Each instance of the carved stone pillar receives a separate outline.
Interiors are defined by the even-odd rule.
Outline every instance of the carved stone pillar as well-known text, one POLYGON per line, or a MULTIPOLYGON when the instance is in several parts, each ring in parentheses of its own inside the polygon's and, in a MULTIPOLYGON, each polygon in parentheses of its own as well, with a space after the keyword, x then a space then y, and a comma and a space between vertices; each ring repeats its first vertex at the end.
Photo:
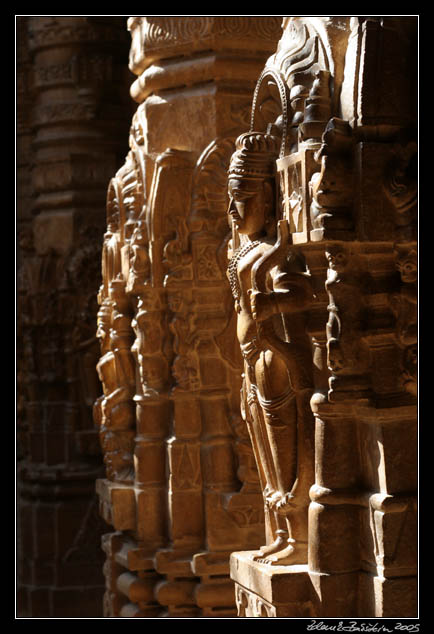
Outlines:
MULTIPOLYGON (((416 235, 417 151, 415 85, 417 20, 411 17, 359 18, 286 17, 280 43, 258 80, 253 101, 250 137, 278 138, 280 145, 274 166, 279 185, 275 223, 280 219, 280 238, 273 250, 302 257, 312 291, 312 304, 305 308, 305 332, 310 336, 312 377, 311 412, 296 429, 314 434, 314 464, 305 448, 298 446, 299 474, 310 474, 310 493, 302 508, 308 515, 308 549, 304 560, 294 553, 285 557, 271 539, 259 550, 231 555, 231 575, 236 583, 239 616, 417 617, 416 566, 417 562, 416 491, 417 484, 416 235)), ((258 309, 281 314, 289 327, 296 322, 297 304, 284 304, 283 287, 255 288, 252 272, 251 315, 258 324, 257 349, 266 350, 274 336, 258 309)), ((275 465, 277 475, 282 469, 268 422, 259 424, 254 435, 264 452, 257 452, 259 470, 263 470, 265 508, 283 508, 279 495, 269 490, 273 475, 266 465, 275 465)), ((297 484, 288 497, 289 524, 297 531, 297 484)), ((234 155, 232 180, 237 167, 252 178, 247 154, 234 155)), ((299 339, 288 337, 275 323, 273 329, 287 345, 287 360, 299 339)), ((297 394, 296 382, 306 361, 289 368, 292 387, 297 394)), ((282 261, 272 254, 267 272, 271 281, 282 261)), ((261 420, 252 395, 249 402, 252 421, 261 420)), ((265 418, 273 402, 259 399, 265 418)), ((235 205, 240 203, 234 181, 229 181, 235 205)), ((241 286, 248 262, 238 268, 241 286)), ((274 343, 274 350, 284 350, 284 344, 274 343)), ((270 533, 280 535, 270 520, 270 533)), ((241 228, 239 213, 231 212, 241 228)), ((273 244, 262 237, 264 249, 273 244)))
POLYGON ((236 615, 234 585, 229 576, 229 553, 248 544, 253 547, 263 530, 263 510, 252 450, 239 415, 240 357, 235 345, 231 295, 225 275, 227 265, 226 246, 228 238, 226 172, 236 135, 248 125, 251 96, 257 76, 280 36, 280 17, 129 17, 131 37, 130 68, 137 77, 130 90, 138 105, 130 130, 130 151, 123 166, 112 179, 107 197, 107 231, 104 239, 99 321, 101 328, 101 358, 99 364, 104 394, 96 401, 95 414, 107 466, 106 477, 97 481, 101 514, 116 532, 105 536, 105 616, 219 617, 236 615), (116 357, 113 344, 103 335, 110 327, 116 338, 115 305, 110 290, 114 283, 126 294, 123 327, 132 333, 131 357, 135 371, 132 390, 114 371, 102 372, 116 357), (108 416, 110 403, 121 405, 129 413, 115 419, 108 416), (114 458, 121 468, 109 469, 114 458), (110 430, 112 445, 104 444, 110 430))
MULTIPOLYGON (((17 150, 17 164, 16 168, 17 188, 17 258, 19 267, 26 252, 31 246, 31 150, 32 131, 31 126, 31 102, 30 98, 31 70, 29 47, 27 32, 27 18, 22 18, 16 23, 17 41, 17 100, 20 104, 17 110, 17 136, 16 140, 17 150)), ((26 444, 27 439, 25 417, 25 399, 24 395, 25 373, 21 367, 17 374, 17 455, 20 460, 25 454, 27 449, 26 444)), ((22 322, 18 319, 18 339, 21 334, 21 326, 22 322)))
POLYGON ((116 168, 126 146, 124 132, 129 129, 128 102, 125 98, 125 59, 129 53, 124 21, 95 17, 28 16, 17 20, 18 38, 23 55, 20 59, 18 152, 20 249, 18 278, 19 424, 20 455, 18 479, 19 577, 18 614, 31 617, 83 617, 100 615, 104 583, 100 543, 103 526, 98 511, 94 481, 102 472, 102 458, 92 418, 93 403, 100 391, 95 367, 98 357, 98 342, 95 336, 96 297, 100 276, 99 255, 104 227, 104 208, 107 180, 116 168))

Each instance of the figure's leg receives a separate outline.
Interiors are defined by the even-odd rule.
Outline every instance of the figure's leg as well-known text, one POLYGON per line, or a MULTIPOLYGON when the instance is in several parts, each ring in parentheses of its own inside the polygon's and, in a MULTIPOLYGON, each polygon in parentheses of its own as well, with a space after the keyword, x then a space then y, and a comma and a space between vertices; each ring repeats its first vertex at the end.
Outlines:
POLYGON ((307 541, 299 538, 300 531, 297 527, 298 522, 297 514, 297 510, 284 517, 286 525, 286 530, 280 530, 283 538, 280 547, 273 551, 266 552, 263 557, 258 557, 257 561, 273 565, 284 565, 307 564, 307 541))
POLYGON ((295 411, 297 436, 296 441, 296 473, 293 485, 276 505, 276 511, 286 523, 288 534, 287 545, 277 552, 271 553, 262 561, 266 563, 277 565, 307 563, 308 523, 309 490, 314 480, 314 425, 310 405, 311 390, 305 390, 296 395, 295 403, 296 413, 295 411))
POLYGON ((275 478, 272 467, 272 458, 268 449, 265 432, 265 425, 261 407, 259 407, 256 387, 251 381, 252 368, 246 363, 241 392, 241 414, 246 423, 249 434, 258 471, 259 479, 264 498, 264 508, 266 528, 266 545, 260 547, 261 553, 271 551, 275 551, 277 544, 281 544, 282 539, 281 535, 277 533, 280 527, 281 522, 276 522, 276 514, 270 508, 266 501, 268 496, 273 494, 276 490, 275 478))
POLYGON ((277 491, 274 497, 270 499, 270 505, 279 526, 276 540, 271 548, 262 550, 261 554, 257 557, 257 561, 277 565, 306 563, 307 551, 295 538, 298 534, 296 527, 289 517, 290 512, 293 517, 296 513, 292 503, 293 499, 292 490, 296 480, 297 458, 297 414, 294 394, 289 394, 283 399, 277 400, 273 403, 261 402, 266 423, 268 440, 273 457, 277 483, 277 491), (286 423, 282 425, 282 419, 286 423))
POLYGON ((251 439, 264 500, 264 507, 266 526, 266 539, 267 545, 261 546, 261 552, 268 551, 273 543, 272 551, 274 552, 277 543, 281 544, 281 535, 276 532, 280 529, 281 522, 276 521, 276 516, 269 503, 270 497, 276 496, 277 486, 275 475, 273 468, 273 462, 265 434, 266 431, 261 408, 258 404, 256 394, 253 390, 249 395, 248 402, 248 415, 246 421, 251 439))
POLYGON ((275 530, 275 540, 271 543, 267 545, 261 547, 259 551, 251 556, 252 559, 261 563, 268 563, 268 557, 284 549, 287 544, 288 540, 288 534, 287 530, 279 528, 275 530))
POLYGON ((246 376, 243 383, 243 393, 242 397, 244 402, 244 416, 247 425, 258 470, 260 482, 263 492, 270 492, 275 490, 276 486, 275 477, 272 467, 273 463, 268 444, 266 440, 266 432, 262 414, 262 410, 258 402, 258 399, 256 386, 251 383, 246 376))
POLYGON ((258 389, 258 398, 265 426, 266 442, 272 462, 276 485, 276 491, 267 501, 274 512, 279 529, 278 539, 271 549, 264 550, 262 556, 258 556, 258 560, 277 565, 307 563, 307 535, 303 529, 298 506, 294 496, 297 486, 297 479, 299 475, 300 449, 303 453, 299 440, 299 426, 301 422, 296 394, 292 390, 285 362, 278 356, 269 352, 262 356, 257 365, 258 389))

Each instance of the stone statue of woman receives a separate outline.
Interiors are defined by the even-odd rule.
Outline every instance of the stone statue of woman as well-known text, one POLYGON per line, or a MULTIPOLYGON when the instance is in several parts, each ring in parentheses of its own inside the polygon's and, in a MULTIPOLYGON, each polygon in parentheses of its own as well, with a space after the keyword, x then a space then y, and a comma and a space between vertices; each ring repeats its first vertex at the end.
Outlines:
POLYGON ((266 544, 253 556, 255 560, 276 565, 307 563, 307 510, 309 502, 309 489, 313 481, 313 422, 309 402, 312 392, 311 366, 312 362, 310 340, 305 331, 305 312, 312 300, 309 276, 301 258, 289 245, 288 224, 284 221, 276 222, 276 159, 278 155, 279 140, 271 134, 251 132, 239 136, 229 167, 228 186, 230 201, 228 212, 232 224, 233 236, 228 273, 237 315, 237 334, 244 363, 242 395, 242 413, 249 430, 264 497, 266 524, 266 544), (276 226, 280 235, 276 243, 276 226))

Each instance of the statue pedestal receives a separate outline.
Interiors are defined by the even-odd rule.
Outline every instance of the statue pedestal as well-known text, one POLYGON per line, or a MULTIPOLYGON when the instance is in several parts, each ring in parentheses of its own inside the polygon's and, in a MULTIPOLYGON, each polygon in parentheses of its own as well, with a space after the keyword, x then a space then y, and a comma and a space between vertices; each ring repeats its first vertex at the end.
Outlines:
POLYGON ((230 559, 230 570, 231 578, 235 583, 236 599, 239 617, 279 617, 283 618, 292 617, 304 618, 314 616, 314 607, 312 599, 313 586, 308 571, 308 565, 278 566, 259 563, 250 558, 259 551, 233 552, 230 559))

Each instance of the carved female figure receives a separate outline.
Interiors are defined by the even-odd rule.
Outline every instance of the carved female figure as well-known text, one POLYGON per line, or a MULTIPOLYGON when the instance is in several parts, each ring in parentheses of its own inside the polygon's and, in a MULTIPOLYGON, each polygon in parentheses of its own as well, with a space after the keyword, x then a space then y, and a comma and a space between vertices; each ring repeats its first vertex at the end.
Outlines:
MULTIPOLYGON (((134 479, 133 457, 132 453, 135 433, 134 426, 135 422, 132 401, 134 382, 134 370, 131 354, 125 343, 124 330, 121 323, 125 316, 116 311, 116 306, 112 298, 106 298, 99 311, 97 336, 101 342, 101 357, 97 365, 97 371, 103 387, 103 394, 96 402, 94 406, 94 419, 100 431, 100 436, 108 478, 117 481, 130 481, 134 479)), ((117 293, 113 292, 113 299, 117 293)))
POLYGON ((286 221, 279 222, 280 240, 274 245, 275 219, 275 169, 279 140, 270 134, 252 132, 240 136, 230 163, 228 185, 230 200, 228 212, 232 222, 234 240, 239 238, 241 245, 233 251, 228 270, 237 316, 237 334, 244 362, 242 397, 242 412, 249 429, 263 491, 267 524, 267 543, 253 558, 270 564, 294 564, 307 562, 307 522, 308 490, 313 481, 312 462, 313 440, 311 436, 313 428, 309 404, 312 384, 310 374, 312 361, 310 343, 304 328, 304 311, 310 304, 312 297, 309 279, 302 261, 296 252, 288 248, 288 230, 286 221))

